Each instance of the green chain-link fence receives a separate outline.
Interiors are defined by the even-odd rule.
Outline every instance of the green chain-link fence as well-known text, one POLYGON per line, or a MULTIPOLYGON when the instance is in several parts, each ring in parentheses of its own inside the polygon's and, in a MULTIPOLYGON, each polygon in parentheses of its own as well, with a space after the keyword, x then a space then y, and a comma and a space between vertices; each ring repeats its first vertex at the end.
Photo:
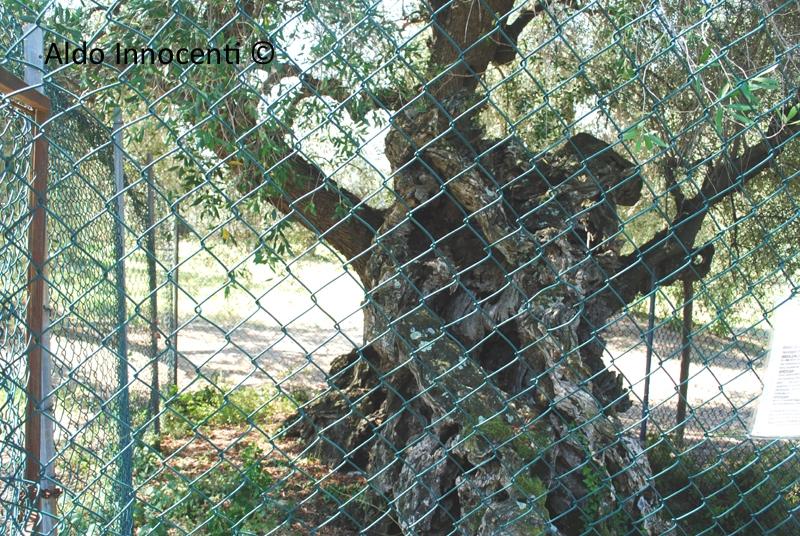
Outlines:
POLYGON ((797 56, 800 10, 794 2, 543 2, 496 0, 417 2, 166 2, 142 0, 115 3, 1 1, 0 62, 4 79, 39 68, 52 109, 47 123, 37 126, 12 94, 0 102, 2 174, 0 178, 0 365, 0 534, 697 534, 796 534, 800 529, 797 441, 752 438, 747 431, 761 393, 773 312, 797 294, 800 168, 797 56), (45 280, 49 323, 42 341, 31 340, 28 310, 33 127, 41 127, 49 148, 45 280), (42 419, 38 483, 25 477, 30 349, 46 345, 44 399, 33 406, 42 419), (25 46, 42 51, 42 61, 25 60, 25 46))
MULTIPOLYGON (((23 514, 17 507, 22 498, 17 479, 25 470, 24 438, 26 373, 25 351, 27 347, 26 311, 27 303, 26 289, 28 277, 27 232, 26 218, 28 214, 28 178, 30 173, 32 148, 29 122, 24 115, 17 112, 7 103, 2 104, 2 178, 0 182, 0 203, 3 234, 0 243, 2 271, 0 290, 0 342, 0 360, 2 367, 2 390, 0 396, 0 408, 3 432, 0 447, 0 465, 2 469, 2 504, 4 518, 12 520, 23 514)), ((8 28, 13 21, 4 16, 4 27, 8 28)), ((17 28, 11 27, 10 34, 17 28)))

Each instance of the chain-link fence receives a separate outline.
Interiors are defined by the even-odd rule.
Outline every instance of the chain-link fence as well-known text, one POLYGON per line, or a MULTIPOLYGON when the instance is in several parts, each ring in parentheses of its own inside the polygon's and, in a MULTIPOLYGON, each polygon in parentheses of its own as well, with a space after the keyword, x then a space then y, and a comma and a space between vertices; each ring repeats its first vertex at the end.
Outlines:
MULTIPOLYGON (((147 415, 132 416, 129 408, 145 404, 154 379, 148 375, 155 363, 171 370, 174 357, 164 335, 175 331, 172 287, 166 288, 168 275, 174 263, 174 236, 156 221, 164 216, 163 199, 148 201, 148 191, 141 169, 124 168, 126 211, 121 218, 115 203, 114 168, 114 146, 110 143, 112 130, 75 108, 68 97, 54 88, 50 91, 64 100, 55 99, 59 121, 51 131, 51 166, 48 282, 50 286, 50 350, 53 357, 54 413, 56 456, 54 463, 60 488, 65 491, 61 511, 77 519, 114 518, 120 502, 114 495, 119 477, 117 471, 130 471, 131 460, 120 456, 122 432, 120 426, 144 426, 147 415), (125 254, 121 257, 115 249, 116 232, 123 236, 125 254), (117 314, 125 303, 125 323, 121 329, 117 314), (130 369, 127 381, 123 379, 120 362, 130 369), (127 403, 119 399, 122 390, 129 390, 127 403), (124 329, 125 344, 120 341, 124 329)), ((166 387, 169 374, 156 375, 166 387)))
MULTIPOLYGON (((704 455, 704 447, 716 442, 738 442, 746 438, 753 416, 754 402, 761 393, 762 384, 756 371, 761 370, 768 353, 769 330, 759 324, 727 334, 713 333, 708 325, 694 323, 690 315, 684 325, 687 313, 683 308, 684 301, 671 302, 664 295, 656 294, 649 298, 667 306, 653 309, 675 309, 675 314, 668 317, 633 315, 620 317, 606 333, 608 364, 620 370, 631 383, 631 387, 637 395, 631 408, 622 415, 631 422, 639 424, 643 421, 656 433, 670 433, 680 442, 695 443, 693 457, 704 455), (651 370, 646 370, 648 346, 651 354, 651 370), (645 388, 648 392, 647 406, 643 408, 645 388), (683 383, 686 391, 679 391, 683 383)), ((697 299, 689 295, 689 302, 697 299)))
POLYGON ((27 237, 29 214, 28 200, 29 196, 32 146, 30 117, 16 110, 8 102, 0 106, 0 128, 2 132, 2 173, 0 181, 0 227, 3 231, 0 237, 0 306, 0 359, 2 374, 0 393, 0 419, 2 423, 2 439, 0 449, 1 507, 6 518, 13 518, 22 515, 17 505, 24 494, 15 477, 25 472, 24 434, 27 366, 24 358, 27 347, 27 288, 29 259, 27 237))
POLYGON ((797 294, 799 224, 798 5, 790 2, 649 3, 464 1, 345 3, 132 2, 112 4, 11 1, 0 2, 1 169, 0 182, 0 416, 0 534, 754 534, 796 534, 800 528, 797 441, 752 438, 747 431, 761 392, 773 311, 797 294), (48 145, 46 200, 33 194, 35 140, 48 145), (49 97, 50 118, 39 125, 23 98, 35 90, 49 97), (46 208, 46 244, 38 244, 33 220, 46 208), (47 253, 40 267, 32 251, 44 245, 47 253), (35 305, 36 288, 46 288, 44 303, 35 305), (41 334, 31 313, 44 315, 41 334))

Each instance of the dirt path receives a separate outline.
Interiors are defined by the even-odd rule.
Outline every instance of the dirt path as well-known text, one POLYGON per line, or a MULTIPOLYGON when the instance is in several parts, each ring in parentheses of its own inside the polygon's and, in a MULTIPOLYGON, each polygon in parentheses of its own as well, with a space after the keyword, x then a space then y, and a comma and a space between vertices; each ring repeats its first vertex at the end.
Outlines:
MULTIPOLYGON (((263 308, 230 332, 201 319, 196 319, 182 329, 180 341, 182 381, 186 382, 198 372, 206 376, 216 375, 229 383, 277 383, 314 388, 323 388, 325 376, 332 359, 361 344, 362 314, 360 310, 363 292, 358 282, 329 265, 318 264, 305 267, 295 275, 307 288, 290 281, 278 284, 259 301, 263 308)), ((764 346, 706 335, 693 338, 688 394, 690 410, 688 432, 695 434, 738 436, 744 434, 756 399, 762 388, 758 372, 764 353, 764 346)), ((624 375, 632 392, 633 408, 626 413, 626 420, 634 427, 640 418, 645 385, 645 324, 628 316, 607 329, 607 364, 624 375)), ((680 334, 663 325, 654 333, 654 350, 650 380, 651 421, 656 429, 666 430, 673 426, 680 366, 680 334)))
MULTIPOLYGON (((691 340, 692 353, 689 370, 687 432, 694 436, 710 436, 743 437, 747 430, 755 402, 763 389, 759 375, 765 356, 766 338, 761 345, 743 340, 728 340, 710 335, 698 335, 691 340)), ((674 427, 680 374, 681 334, 664 325, 655 329, 649 391, 652 430, 665 432, 674 427)), ((625 316, 606 332, 607 352, 605 359, 608 366, 624 375, 632 392, 633 407, 625 414, 625 421, 636 427, 641 419, 646 377, 646 345, 644 336, 646 322, 625 316)))
MULTIPOLYGON (((226 296, 219 292, 184 298, 181 303, 182 321, 179 331, 179 383, 181 388, 198 388, 208 381, 231 387, 238 385, 279 385, 284 389, 303 388, 313 390, 324 388, 326 375, 332 359, 362 345, 362 310, 363 290, 357 280, 333 264, 308 263, 295 266, 281 276, 274 276, 256 292, 226 296)), ((761 387, 758 372, 764 357, 763 346, 708 336, 694 338, 689 388, 689 431, 694 434, 740 436, 744 433, 761 387)), ((645 362, 644 323, 629 317, 622 319, 607 330, 607 365, 623 374, 631 388, 634 405, 624 417, 635 428, 641 416, 641 403, 644 393, 645 362)), ((655 331, 653 361, 650 383, 651 422, 663 431, 673 426, 680 364, 680 335, 665 326, 655 331)), ((95 350, 56 337, 60 358, 73 367, 81 362, 79 370, 96 372, 87 381, 109 382, 114 375, 113 353, 108 350, 95 350)), ((146 333, 130 333, 131 347, 129 375, 134 389, 147 389, 149 380, 146 333)), ((161 365, 161 379, 168 378, 167 365, 161 365)))
POLYGON ((190 319, 179 331, 179 377, 181 385, 187 384, 197 375, 220 379, 231 385, 272 383, 318 389, 324 387, 325 376, 333 359, 361 345, 363 317, 361 308, 364 292, 357 280, 331 265, 316 263, 302 266, 290 277, 274 283, 256 300, 242 301, 238 311, 240 317, 219 324, 200 316, 190 319))

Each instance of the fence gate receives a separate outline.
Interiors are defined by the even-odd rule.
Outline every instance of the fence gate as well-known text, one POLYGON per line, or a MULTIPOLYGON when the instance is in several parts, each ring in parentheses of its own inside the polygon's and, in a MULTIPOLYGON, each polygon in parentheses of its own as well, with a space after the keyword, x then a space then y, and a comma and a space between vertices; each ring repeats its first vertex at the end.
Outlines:
POLYGON ((0 292, 0 362, 2 366, 0 400, 3 439, 0 456, 2 471, 2 505, 5 519, 20 515, 19 507, 25 495, 23 476, 25 469, 25 450, 18 448, 24 444, 24 437, 27 372, 26 353, 28 348, 27 291, 29 260, 27 231, 31 221, 29 206, 32 165, 31 120, 27 114, 14 109, 5 103, 2 109, 2 178, 0 184, 0 203, 2 207, 2 235, 0 239, 2 254, 2 270, 0 292))
MULTIPOLYGON (((45 276, 46 246, 45 212, 48 174, 48 145, 42 129, 50 114, 50 101, 42 92, 41 50, 37 45, 24 49, 26 64, 23 80, 12 72, 0 69, 0 90, 5 97, 0 112, 2 127, 2 177, 0 181, 0 204, 2 208, 2 261, 0 295, 0 358, 3 368, 1 397, 4 431, 1 456, 3 484, 2 501, 6 521, 24 527, 28 524, 30 512, 45 511, 37 499, 53 492, 53 487, 46 479, 50 472, 43 469, 52 454, 51 442, 41 440, 51 429, 45 411, 50 393, 42 380, 49 375, 49 356, 47 352, 47 317, 45 276)), ((41 40, 42 30, 32 30, 35 38, 41 40)))
POLYGON ((33 27, 18 32, 27 56, 23 73, 1 70, 3 134, 2 213, 2 333, 3 489, 0 495, 3 517, 2 534, 34 530, 44 534, 55 533, 57 517, 82 520, 70 529, 131 532, 131 442, 126 355, 126 321, 117 315, 125 310, 122 251, 112 238, 125 222, 115 201, 114 147, 109 129, 79 111, 65 110, 60 91, 43 84, 42 31, 33 27), (58 116, 58 121, 47 123, 51 112, 58 116))

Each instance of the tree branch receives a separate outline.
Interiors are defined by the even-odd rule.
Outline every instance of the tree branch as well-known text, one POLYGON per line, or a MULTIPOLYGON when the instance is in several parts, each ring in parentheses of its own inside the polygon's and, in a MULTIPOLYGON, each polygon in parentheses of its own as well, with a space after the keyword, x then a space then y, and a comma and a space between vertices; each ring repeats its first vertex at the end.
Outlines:
POLYGON ((428 66, 429 78, 434 81, 430 90, 436 98, 441 100, 463 90, 471 92, 477 87, 479 78, 486 70, 495 53, 498 43, 489 37, 499 25, 498 21, 507 16, 514 4, 513 0, 453 0, 448 6, 437 11, 438 5, 433 2, 431 19, 433 34, 429 43, 430 61, 428 66))
POLYGON ((328 97, 343 105, 350 115, 351 119, 355 121, 362 121, 367 113, 374 110, 384 110, 388 111, 398 109, 405 103, 404 99, 394 90, 386 89, 376 92, 363 89, 354 92, 352 88, 343 85, 339 79, 333 78, 317 78, 294 64, 283 64, 276 67, 270 74, 262 85, 265 94, 283 78, 290 77, 297 77, 300 81, 301 86, 297 94, 291 101, 291 105, 295 105, 300 99, 312 97, 328 97))
POLYGON ((773 121, 765 137, 760 143, 746 148, 739 157, 731 158, 723 156, 709 170, 698 193, 690 199, 683 199, 672 222, 634 252, 620 259, 620 267, 603 288, 595 289, 598 294, 595 299, 603 302, 614 311, 629 303, 640 293, 648 293, 655 284, 662 285, 679 280, 698 280, 709 272, 714 251, 712 246, 708 245, 696 248, 694 244, 708 211, 715 205, 742 188, 748 182, 768 168, 789 142, 796 138, 800 128, 799 124, 781 125, 773 121))
MULTIPOLYGON (((374 235, 383 222, 384 213, 368 206, 359 197, 340 186, 313 163, 303 158, 302 154, 287 147, 276 134, 271 140, 276 148, 281 148, 279 155, 270 158, 270 163, 261 162, 256 155, 260 153, 253 144, 264 142, 254 137, 248 139, 249 150, 237 149, 236 153, 242 157, 236 166, 227 166, 241 177, 237 187, 243 197, 257 190, 265 191, 266 200, 287 217, 305 227, 348 259, 363 281, 368 256, 362 254, 370 248, 374 235), (280 181, 271 179, 280 176, 280 181)), ((228 146, 238 133, 219 124, 216 137, 224 142, 213 148, 220 160, 228 160, 228 146)), ((240 128, 252 129, 255 119, 245 111, 240 118, 240 128)))
POLYGON ((368 256, 364 254, 370 247, 375 234, 383 220, 383 213, 367 205, 354 194, 339 186, 316 166, 295 154, 276 166, 279 170, 283 166, 287 167, 288 180, 279 187, 280 192, 269 196, 269 202, 279 210, 313 232, 317 236, 329 244, 348 259, 363 281, 368 256))
MULTIPOLYGON (((433 36, 429 45, 431 61, 429 67, 430 80, 440 77, 434 86, 434 94, 439 100, 463 90, 471 93, 477 86, 479 80, 491 62, 501 66, 512 62, 519 51, 517 47, 518 38, 527 25, 539 15, 546 12, 549 6, 547 2, 537 2, 532 9, 522 10, 513 23, 505 22, 514 7, 514 0, 453 0, 444 8, 442 2, 431 2, 433 36)), ((568 7, 577 8, 577 0, 557 0, 551 3, 561 3, 568 7)))
MULTIPOLYGON (((492 62, 497 65, 504 65, 512 62, 515 58, 519 51, 517 47, 518 39, 522 32, 532 20, 547 10, 548 4, 544 2, 539 2, 531 9, 527 10, 523 10, 514 22, 510 24, 504 23, 501 26, 501 33, 493 38, 497 46, 492 62)), ((577 0, 560 0, 566 7, 577 8, 577 0)))

